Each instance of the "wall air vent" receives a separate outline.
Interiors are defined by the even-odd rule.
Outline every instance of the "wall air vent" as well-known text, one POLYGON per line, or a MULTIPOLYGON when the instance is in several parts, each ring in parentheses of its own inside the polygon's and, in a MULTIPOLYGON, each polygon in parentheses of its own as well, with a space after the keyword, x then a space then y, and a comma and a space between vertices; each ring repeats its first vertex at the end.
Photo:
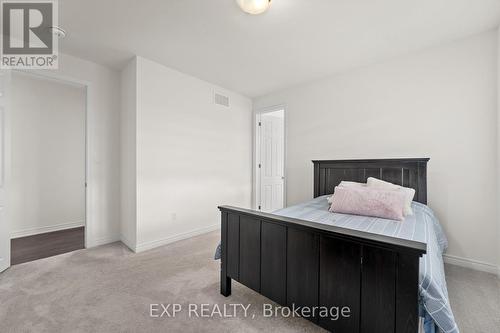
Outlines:
POLYGON ((220 105, 225 107, 229 107, 229 97, 226 96, 218 93, 214 93, 214 102, 216 105, 220 105))

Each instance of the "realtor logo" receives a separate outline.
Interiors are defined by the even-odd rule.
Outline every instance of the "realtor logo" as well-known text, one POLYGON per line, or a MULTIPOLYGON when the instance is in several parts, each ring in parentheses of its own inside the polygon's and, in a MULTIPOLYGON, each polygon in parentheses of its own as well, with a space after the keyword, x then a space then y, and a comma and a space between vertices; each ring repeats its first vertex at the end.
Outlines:
POLYGON ((57 69, 58 62, 57 49, 57 39, 52 32, 53 27, 57 26, 57 3, 55 0, 35 1, 24 1, 2 0, 1 3, 2 30, 1 53, 1 63, 0 67, 6 69, 57 69))

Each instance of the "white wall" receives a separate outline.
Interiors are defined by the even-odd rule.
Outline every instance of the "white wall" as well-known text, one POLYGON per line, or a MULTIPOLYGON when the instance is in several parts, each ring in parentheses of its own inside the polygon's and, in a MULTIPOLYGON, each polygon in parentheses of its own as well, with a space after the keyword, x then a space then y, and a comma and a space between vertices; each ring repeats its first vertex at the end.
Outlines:
POLYGON ((84 88, 25 74, 14 73, 12 77, 11 116, 11 157, 12 169, 9 195, 10 199, 11 237, 19 237, 75 227, 83 226, 85 217, 85 121, 86 93, 84 88))
POLYGON ((136 60, 137 70, 137 109, 136 118, 137 162, 137 240, 136 251, 141 251, 187 237, 220 228, 220 215, 217 206, 225 203, 249 208, 251 202, 252 128, 252 104, 250 99, 190 76, 178 72, 138 56, 136 60), (214 105, 213 92, 218 91, 229 96, 231 106, 227 108, 214 105))
POLYGON ((115 241, 120 239, 120 103, 120 78, 119 73, 104 66, 72 56, 59 53, 59 70, 32 71, 47 76, 61 78, 88 84, 87 119, 88 134, 87 145, 87 181, 88 185, 87 192, 87 204, 89 208, 89 213, 86 217, 86 245, 90 247, 115 241))
POLYGON ((313 173, 311 159, 418 157, 430 157, 428 176, 429 206, 435 210, 445 229, 450 242, 448 255, 468 259, 464 261, 454 257, 456 263, 474 265, 478 268, 493 271, 498 261, 497 198, 497 172, 496 168, 497 150, 497 39, 496 30, 485 33, 376 65, 362 68, 259 98, 254 101, 254 109, 280 104, 286 104, 288 133, 287 140, 287 191, 288 205, 311 199, 313 173))
POLYGON ((122 100, 121 127, 121 240, 131 249, 135 249, 137 240, 137 216, 136 212, 137 208, 136 161, 136 153, 137 149, 136 142, 136 121, 137 99, 137 63, 135 58, 122 70, 121 77, 121 96, 122 100))
POLYGON ((500 26, 497 31, 497 221, 498 237, 497 241, 498 249, 498 260, 497 262, 498 266, 497 273, 500 279, 500 26))

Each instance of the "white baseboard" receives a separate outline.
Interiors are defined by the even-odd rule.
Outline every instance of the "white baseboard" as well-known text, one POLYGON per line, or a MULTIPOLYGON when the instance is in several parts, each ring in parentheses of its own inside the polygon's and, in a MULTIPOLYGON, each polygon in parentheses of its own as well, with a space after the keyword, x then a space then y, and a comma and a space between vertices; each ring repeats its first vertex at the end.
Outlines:
POLYGON ((136 252, 135 249, 136 247, 135 242, 133 242, 122 234, 120 237, 120 241, 131 250, 131 251, 136 252))
POLYGON ((138 244, 132 250, 137 253, 143 252, 157 247, 173 243, 182 240, 197 236, 203 234, 214 231, 220 229, 220 224, 216 224, 210 226, 193 230, 185 233, 179 234, 162 239, 157 240, 138 244))
POLYGON ((89 239, 86 245, 86 248, 91 248, 116 242, 120 241, 120 237, 115 235, 110 235, 108 236, 107 236, 95 239, 89 239))
POLYGON ((85 225, 85 223, 82 219, 81 221, 77 221, 73 222, 59 224, 51 226, 38 227, 34 228, 23 229, 11 232, 11 238, 17 238, 35 235, 45 233, 75 228, 81 227, 85 225))
POLYGON ((449 264, 463 267, 479 271, 488 272, 488 273, 497 274, 500 276, 500 268, 493 264, 483 262, 471 259, 464 258, 452 255, 444 254, 443 257, 445 263, 449 264))

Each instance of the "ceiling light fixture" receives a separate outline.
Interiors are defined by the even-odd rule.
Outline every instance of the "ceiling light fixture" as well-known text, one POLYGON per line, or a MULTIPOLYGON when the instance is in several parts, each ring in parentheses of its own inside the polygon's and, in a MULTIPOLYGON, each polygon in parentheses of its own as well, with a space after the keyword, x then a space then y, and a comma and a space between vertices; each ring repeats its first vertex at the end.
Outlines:
POLYGON ((249 14, 255 15, 263 13, 269 9, 271 2, 271 0, 235 0, 243 11, 249 14))
POLYGON ((66 37, 66 31, 60 27, 56 26, 52 26, 48 28, 49 32, 58 38, 62 38, 66 37))

